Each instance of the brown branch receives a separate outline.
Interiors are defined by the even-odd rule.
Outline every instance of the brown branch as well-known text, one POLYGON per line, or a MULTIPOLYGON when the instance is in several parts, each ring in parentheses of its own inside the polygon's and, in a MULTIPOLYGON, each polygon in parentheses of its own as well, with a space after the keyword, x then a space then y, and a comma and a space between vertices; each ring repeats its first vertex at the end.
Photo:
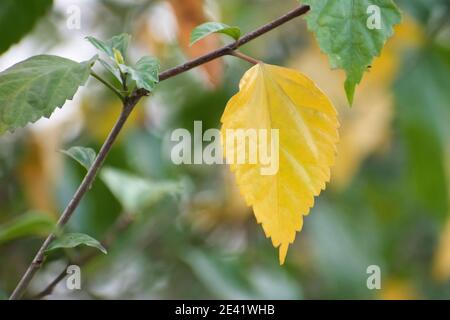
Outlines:
POLYGON ((310 10, 310 6, 304 5, 293 10, 273 21, 245 35, 235 42, 211 52, 205 55, 178 66, 170 69, 160 74, 160 82, 170 78, 216 59, 226 55, 230 55, 234 51, 245 44, 284 24, 289 21, 306 13, 310 10))
MULTIPOLYGON (((112 130, 105 141, 96 159, 71 200, 61 216, 57 224, 58 229, 62 229, 67 223, 72 216, 75 210, 95 179, 98 172, 102 166, 112 146, 123 127, 133 109, 143 96, 147 96, 149 92, 142 90, 137 90, 130 96, 125 98, 122 112, 112 130)), ((160 81, 163 81, 223 56, 230 55, 237 49, 247 43, 295 18, 307 13, 310 9, 306 4, 293 10, 273 21, 245 35, 235 42, 173 68, 166 71, 160 74, 160 81)), ((20 299, 28 287, 35 274, 41 267, 45 257, 45 251, 55 238, 55 234, 53 233, 47 237, 15 289, 9 299, 11 300, 20 299)))
MULTIPOLYGON (((83 197, 90 188, 105 160, 112 146, 123 127, 131 112, 142 97, 148 94, 148 92, 142 90, 138 90, 125 99, 122 111, 118 119, 103 145, 98 154, 94 162, 71 200, 60 217, 57 223, 57 229, 62 229, 67 223, 72 216, 75 210, 83 197)), ((17 286, 10 297, 10 300, 20 299, 36 273, 40 269, 45 257, 45 251, 56 236, 55 233, 51 233, 46 239, 42 245, 17 286)))
POLYGON ((54 289, 57 285, 59 283, 66 277, 67 273, 66 271, 69 266, 73 264, 74 263, 69 262, 66 266, 58 275, 46 288, 32 298, 38 300, 43 298, 51 294, 53 294, 52 293, 54 289))

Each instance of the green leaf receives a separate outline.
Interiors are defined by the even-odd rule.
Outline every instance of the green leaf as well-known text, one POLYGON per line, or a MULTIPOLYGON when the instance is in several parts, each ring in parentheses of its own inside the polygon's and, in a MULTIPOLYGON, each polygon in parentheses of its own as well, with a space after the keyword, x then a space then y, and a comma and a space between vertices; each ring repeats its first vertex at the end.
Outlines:
POLYGON ((0 244, 5 243, 18 238, 35 235, 44 236, 52 232, 55 226, 55 221, 45 214, 38 212, 29 212, 18 217, 12 221, 0 226, 0 244))
POLYGON ((119 82, 123 82, 122 81, 120 74, 120 69, 117 67, 116 67, 110 63, 100 58, 98 59, 102 66, 114 76, 119 82))
POLYGON ((49 246, 46 251, 47 253, 54 250, 64 248, 74 248, 83 245, 91 247, 96 248, 102 252, 102 253, 107 254, 107 250, 104 248, 100 242, 88 235, 80 233, 67 233, 54 240, 49 246))
POLYGON ((134 67, 127 66, 125 65, 121 65, 122 70, 126 73, 128 73, 135 82, 138 89, 145 89, 151 92, 159 81, 159 70, 160 66, 157 59, 149 56, 144 56, 138 61, 134 67))
POLYGON ((181 192, 179 183, 167 181, 155 182, 136 176, 135 176, 123 171, 111 168, 104 168, 101 172, 100 176, 103 181, 117 199, 128 213, 139 213, 154 204, 168 194, 172 194, 181 192))
POLYGON ((31 1, 27 0, 0 0, 0 28, 1 32, 0 43, 0 54, 8 50, 10 46, 18 42, 25 35, 32 30, 38 20, 47 13, 52 6, 53 0, 35 0, 31 1))
POLYGON ((362 79, 363 75, 370 65, 375 57, 380 55, 385 43, 393 34, 393 26, 401 22, 401 14, 392 0, 309 0, 304 0, 303 3, 311 6, 311 11, 305 16, 309 30, 313 31, 321 49, 328 56, 332 68, 344 69, 347 75, 345 86, 348 101, 352 104, 356 86, 362 79), (368 29, 368 20, 372 15, 367 9, 373 5, 380 9, 381 23, 381 29, 368 29))
POLYGON ((128 48, 131 38, 129 34, 124 33, 117 36, 115 36, 108 40, 104 41, 98 39, 90 36, 86 37, 86 41, 87 40, 95 47, 101 51, 107 54, 111 59, 115 61, 114 49, 120 52, 121 56, 126 58, 126 52, 128 48))
POLYGON ((241 274, 239 272, 243 269, 236 265, 238 261, 233 261, 234 268, 228 260, 226 264, 212 255, 202 251, 188 248, 185 248, 183 254, 183 258, 194 274, 198 279, 202 283, 212 292, 214 292, 215 296, 220 299, 254 299, 256 298, 251 291, 245 278, 243 279, 241 274))
POLYGON ((66 150, 61 150, 62 153, 70 157, 76 161, 88 170, 89 170, 92 165, 94 162, 96 157, 96 153, 94 149, 77 146, 76 146, 66 150))
MULTIPOLYGON (((317 273, 326 285, 336 289, 346 287, 346 296, 352 299, 362 295, 366 287, 362 288, 360 284, 367 280, 366 273, 359 270, 366 270, 367 266, 371 265, 371 261, 379 261, 380 265, 384 265, 383 256, 380 255, 380 246, 371 239, 378 239, 374 219, 370 214, 363 214, 352 217, 347 209, 345 212, 335 206, 331 206, 325 202, 316 206, 315 209, 317 214, 310 217, 311 237, 313 239, 311 243, 311 259, 317 273), (360 241, 363 237, 366 241, 360 241)), ((359 212, 367 212, 369 209, 362 207, 359 212)))
POLYGON ((12 131, 19 127, 24 127, 27 123, 36 121, 42 117, 49 117, 57 107, 62 107, 67 100, 72 99, 79 87, 85 84, 89 76, 93 60, 81 63, 55 56, 45 55, 39 55, 23 61, 0 73, 0 134, 6 131, 12 131))
POLYGON ((297 283, 285 272, 277 266, 273 268, 266 266, 253 267, 238 256, 228 257, 224 257, 223 252, 210 252, 203 250, 196 249, 185 246, 182 253, 182 258, 190 268, 195 276, 209 291, 214 293, 214 298, 225 299, 301 299, 301 293, 297 283))
POLYGON ((228 25, 222 23, 214 22, 207 22, 197 27, 192 31, 191 36, 190 45, 193 45, 195 43, 211 34, 216 33, 224 34, 236 40, 240 39, 241 33, 240 27, 232 27, 228 25))

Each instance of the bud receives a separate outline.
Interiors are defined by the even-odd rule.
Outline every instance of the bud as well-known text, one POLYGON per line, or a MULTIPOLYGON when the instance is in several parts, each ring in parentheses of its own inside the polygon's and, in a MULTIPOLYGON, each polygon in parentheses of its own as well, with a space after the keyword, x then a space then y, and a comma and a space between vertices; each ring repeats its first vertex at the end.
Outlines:
POLYGON ((117 64, 122 65, 120 64, 125 64, 124 59, 120 51, 115 48, 113 48, 114 57, 117 64))

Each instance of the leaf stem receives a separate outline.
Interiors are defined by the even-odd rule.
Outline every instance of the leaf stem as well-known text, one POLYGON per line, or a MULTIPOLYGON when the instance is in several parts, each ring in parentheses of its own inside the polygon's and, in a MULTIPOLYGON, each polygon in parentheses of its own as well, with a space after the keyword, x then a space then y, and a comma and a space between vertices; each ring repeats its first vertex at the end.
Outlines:
POLYGON ((103 84, 119 97, 119 98, 123 103, 125 100, 125 98, 119 90, 118 90, 111 84, 105 80, 93 71, 90 72, 90 75, 95 78, 103 84))
POLYGON ((159 78, 160 82, 185 72, 223 56, 231 54, 231 53, 247 43, 284 24, 292 20, 309 12, 310 8, 308 5, 303 5, 294 9, 282 16, 268 23, 253 31, 248 33, 236 41, 226 46, 222 47, 202 56, 170 69, 160 74, 159 78))
MULTIPOLYGON (((57 224, 58 228, 63 228, 72 216, 75 210, 86 193, 90 188, 96 177, 115 141, 132 111, 142 97, 150 95, 148 91, 141 89, 136 90, 129 96, 125 97, 114 87, 93 72, 92 71, 91 75, 97 79, 109 88, 123 100, 123 109, 118 119, 104 143, 96 158, 76 192, 59 219, 57 224)), ((232 54, 235 50, 247 43, 295 18, 307 13, 311 8, 307 5, 302 5, 273 21, 247 34, 235 42, 168 70, 160 74, 160 82, 176 76, 211 61, 224 56, 232 54)), ((37 272, 41 267, 44 261, 44 252, 55 238, 55 234, 51 233, 43 243, 16 287, 9 299, 12 300, 20 299, 23 295, 37 272)))
POLYGON ((250 63, 254 65, 255 65, 261 62, 253 58, 238 51, 234 51, 229 54, 233 56, 234 56, 250 63))

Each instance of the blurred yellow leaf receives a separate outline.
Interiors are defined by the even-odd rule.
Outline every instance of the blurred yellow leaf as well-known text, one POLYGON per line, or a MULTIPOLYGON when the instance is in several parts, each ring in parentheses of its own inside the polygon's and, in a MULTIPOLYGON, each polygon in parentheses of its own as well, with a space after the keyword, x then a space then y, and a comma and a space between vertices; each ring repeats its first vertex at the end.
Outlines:
POLYGON ((43 212, 52 214, 56 214, 56 203, 53 195, 55 183, 60 169, 60 156, 57 151, 60 147, 61 143, 61 135, 63 131, 63 127, 59 126, 50 129, 37 132, 31 132, 28 141, 27 151, 23 160, 18 167, 18 176, 19 176, 29 203, 30 208, 43 212))
POLYGON ((219 226, 228 225, 229 227, 242 226, 251 214, 251 210, 247 206, 240 193, 233 174, 228 170, 224 170, 220 180, 214 181, 221 187, 217 188, 210 188, 197 193, 189 201, 186 211, 186 215, 192 225, 202 231, 207 231, 219 226))
POLYGON ((289 244, 293 243, 297 231, 301 230, 303 222, 303 215, 307 215, 314 202, 314 197, 319 195, 330 177, 330 168, 335 160, 336 146, 338 139, 338 127, 337 112, 329 100, 315 85, 309 78, 294 70, 260 63, 247 71, 240 83, 240 92, 229 101, 221 120, 223 125, 222 130, 223 144, 226 158, 236 176, 239 187, 248 205, 252 206, 258 223, 262 223, 266 236, 271 237, 274 247, 279 247, 280 264, 284 263, 289 244), (227 133, 231 130, 264 130, 269 137, 266 142, 258 141, 258 149, 266 148, 279 156, 278 171, 273 174, 263 175, 261 160, 254 165, 249 161, 243 164, 236 163, 228 151, 245 153, 246 158, 251 159, 250 148, 239 148, 229 149, 227 133), (279 149, 271 149, 277 144, 269 133, 274 129, 279 129, 279 149))
MULTIPOLYGON (((116 99, 113 100, 102 96, 100 101, 91 97, 83 101, 81 108, 86 131, 99 143, 103 143, 103 142, 114 125, 118 118, 122 109, 122 103, 116 99)), ((130 129, 144 123, 145 117, 145 110, 141 104, 139 104, 130 116, 122 131, 122 134, 118 136, 119 141, 123 138, 130 129)))
MULTIPOLYGON (((190 46, 190 40, 191 32, 194 28, 203 23, 206 22, 203 6, 203 0, 168 0, 174 11, 178 24, 178 40, 182 49, 188 57, 193 58, 209 52, 220 45, 219 37, 215 35, 211 36, 200 41, 194 46, 190 46)), ((200 68, 205 72, 210 83, 214 88, 221 84, 223 69, 223 63, 221 59, 217 59, 204 65, 200 68)))
POLYGON ((361 108, 352 109, 353 116, 346 119, 343 125, 341 133, 341 140, 338 149, 338 155, 336 163, 332 173, 334 186, 342 189, 346 187, 353 177, 358 171, 361 164, 367 157, 377 151, 380 147, 385 146, 390 136, 390 127, 393 116, 392 100, 390 95, 386 92, 375 89, 366 95, 367 101, 361 108))
MULTIPOLYGON (((447 282, 450 278, 450 219, 449 217, 442 231, 438 245, 434 257, 432 273, 435 279, 440 282, 447 282)), ((444 154, 445 160, 444 160, 448 190, 449 193, 448 198, 450 201, 450 149, 447 147, 444 154)))
POLYGON ((445 282, 450 279, 450 219, 448 219, 446 225, 442 231, 437 249, 435 253, 432 272, 433 276, 437 281, 441 282, 445 282))
POLYGON ((379 298, 382 300, 415 300, 420 298, 415 287, 408 282, 404 280, 396 279, 389 279, 386 283, 382 288, 379 294, 379 298))

